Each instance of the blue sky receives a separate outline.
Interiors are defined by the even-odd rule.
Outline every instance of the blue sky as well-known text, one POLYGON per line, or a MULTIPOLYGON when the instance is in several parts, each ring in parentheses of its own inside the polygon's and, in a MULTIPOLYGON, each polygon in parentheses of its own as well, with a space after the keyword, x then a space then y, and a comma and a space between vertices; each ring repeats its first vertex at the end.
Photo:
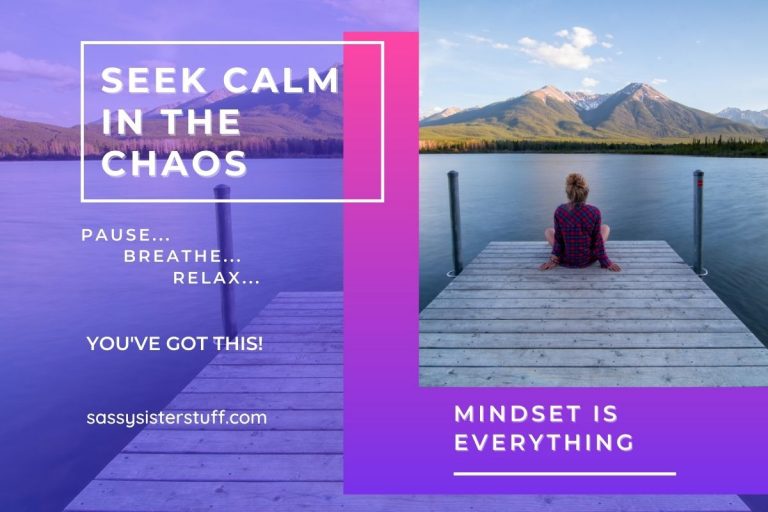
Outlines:
MULTIPOLYGON (((417 1, 412 0, 107 0, 74 2, 69 0, 27 0, 9 2, 3 5, 2 29, 0 33, 0 116, 71 126, 79 124, 79 45, 81 40, 292 40, 339 40, 344 31, 417 30, 417 1)), ((293 52, 287 60, 284 54, 252 51, 253 47, 229 48, 226 61, 243 63, 247 67, 313 66, 321 68, 338 60, 336 53, 318 51, 293 52)), ((219 56, 209 50, 198 53, 176 49, 156 48, 154 53, 136 50, 133 55, 122 52, 120 62, 110 63, 109 54, 90 63, 120 65, 148 63, 185 65, 220 66, 219 56)), ((99 111, 88 107, 87 119, 98 118, 99 111)), ((138 107, 148 98, 135 98, 138 107)), ((165 103, 176 98, 164 98, 165 103)))
POLYGON ((703 1, 646 0, 629 2, 542 0, 490 1, 422 0, 420 19, 421 49, 421 110, 423 115, 450 106, 469 107, 506 99, 550 83, 563 90, 587 90, 597 92, 612 92, 631 82, 649 82, 675 101, 710 112, 716 112, 730 106, 759 110, 768 108, 768 67, 765 62, 768 45, 768 4, 765 0, 703 1))

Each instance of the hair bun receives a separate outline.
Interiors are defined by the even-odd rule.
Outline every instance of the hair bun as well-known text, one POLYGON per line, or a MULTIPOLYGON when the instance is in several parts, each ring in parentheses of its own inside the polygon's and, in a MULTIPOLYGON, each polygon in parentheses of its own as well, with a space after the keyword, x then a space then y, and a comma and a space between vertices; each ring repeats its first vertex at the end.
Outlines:
POLYGON ((589 189, 586 179, 580 173, 570 173, 566 179, 566 193, 570 201, 577 204, 584 203, 588 197, 589 189))
POLYGON ((580 188, 581 189, 587 188, 587 183, 585 179, 581 174, 577 173, 572 173, 567 176, 566 183, 568 187, 580 188))

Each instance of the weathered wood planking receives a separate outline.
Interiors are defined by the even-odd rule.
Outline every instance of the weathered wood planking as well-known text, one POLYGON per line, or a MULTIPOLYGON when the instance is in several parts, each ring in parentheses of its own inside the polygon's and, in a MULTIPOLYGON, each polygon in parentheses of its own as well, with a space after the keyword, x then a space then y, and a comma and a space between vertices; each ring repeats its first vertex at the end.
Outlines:
MULTIPOLYGON (((71 512, 225 512, 314 510, 318 511, 425 512, 436 510, 448 512, 515 510, 520 511, 587 511, 595 512, 668 510, 673 511, 749 511, 740 499, 734 496, 363 496, 343 495, 342 448, 342 299, 338 292, 314 293, 280 293, 245 330, 265 335, 263 353, 236 352, 218 355, 166 408, 177 413, 223 409, 267 413, 268 423, 256 425, 155 425, 143 429, 66 508, 71 512), (306 318, 314 317, 333 317, 335 322, 306 322, 306 318)), ((744 333, 728 334, 710 333, 706 342, 749 348, 744 333)), ((674 332, 661 339, 648 334, 643 340, 646 346, 680 342, 674 332)), ((439 348, 457 343, 450 335, 437 334, 428 341, 439 348)), ((483 346, 494 348, 494 337, 475 340, 483 346)), ((598 344, 608 339, 597 338, 591 343, 598 344)))
POLYGON ((342 482, 243 482, 221 481, 204 482, 125 480, 95 480, 76 500, 78 508, 69 508, 70 511, 131 512, 252 512, 337 511, 360 512, 496 512, 500 511, 529 512, 563 511, 574 512, 648 512, 662 510, 669 512, 749 512, 749 508, 736 496, 707 495, 703 496, 677 495, 658 496, 642 495, 609 496, 601 495, 453 495, 449 496, 405 495, 372 496, 362 495, 344 495, 342 482))
POLYGON ((542 273, 537 266, 548 258, 550 249, 545 242, 491 242, 420 314, 420 383, 427 386, 768 386, 768 350, 664 241, 612 241, 607 244, 608 253, 624 270, 616 274, 595 266, 584 269, 557 268, 542 273))

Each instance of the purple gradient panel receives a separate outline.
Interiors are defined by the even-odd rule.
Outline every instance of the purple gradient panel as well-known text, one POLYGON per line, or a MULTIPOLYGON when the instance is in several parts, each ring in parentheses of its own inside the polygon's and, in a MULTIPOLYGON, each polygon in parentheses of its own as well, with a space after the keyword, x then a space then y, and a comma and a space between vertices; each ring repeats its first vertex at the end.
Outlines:
MULTIPOLYGON (((379 205, 346 205, 344 210, 345 352, 345 491, 349 493, 441 494, 496 493, 731 493, 758 494, 768 492, 763 466, 768 458, 768 388, 419 388, 418 380, 418 34, 404 33, 377 34, 357 33, 346 37, 358 39, 383 39, 386 43, 386 203, 379 205), (635 448, 630 452, 454 452, 454 433, 631 433, 635 448), (453 404, 546 404, 581 405, 582 417, 578 424, 455 424, 453 404), (676 477, 453 477, 453 471, 533 471, 678 472, 676 477), (595 424, 591 419, 592 405, 617 405, 619 420, 612 424, 595 424)), ((345 54, 349 89, 366 86, 366 74, 375 74, 378 62, 358 58, 354 53, 345 54)), ((366 165, 366 154, 345 155, 345 169, 366 165)), ((355 192, 356 181, 352 173, 344 172, 345 195, 355 192)), ((345 101, 345 123, 352 123, 361 112, 345 101)))

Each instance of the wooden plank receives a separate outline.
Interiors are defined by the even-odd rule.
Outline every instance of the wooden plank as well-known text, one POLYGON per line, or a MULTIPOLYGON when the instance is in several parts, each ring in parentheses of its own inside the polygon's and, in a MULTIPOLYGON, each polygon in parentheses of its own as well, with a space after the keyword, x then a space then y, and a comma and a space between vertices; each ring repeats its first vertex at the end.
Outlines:
POLYGON ((147 511, 147 503, 152 504, 152 512, 219 512, 256 511, 293 512, 297 510, 319 511, 412 512, 496 512, 503 511, 526 512, 644 512, 662 510, 669 512, 749 512, 749 508, 736 496, 708 495, 697 496, 683 495, 482 495, 344 495, 341 482, 227 482, 223 481, 203 482, 115 480, 95 480, 72 502, 67 510, 71 512, 100 512, 147 511))
MULTIPOLYGON (((649 264, 636 263, 622 265, 621 275, 659 275, 682 276, 689 275, 692 271, 686 266, 672 263, 668 264, 649 264)), ((501 266, 497 268, 473 268, 471 264, 462 272, 461 276, 490 275, 503 276, 526 275, 539 275, 543 273, 534 262, 524 268, 512 268, 508 266, 501 266)), ((609 270, 595 266, 584 268, 566 268, 561 266, 545 272, 549 276, 572 275, 595 275, 610 274, 609 270)))
POLYGON ((595 273, 581 273, 577 271, 565 273, 556 273, 540 271, 536 273, 529 273, 518 275, 502 276, 468 275, 462 274, 449 283, 448 288, 457 284, 494 283, 510 284, 522 282, 545 283, 553 285, 579 284, 587 286, 591 283, 619 282, 624 283, 669 283, 673 286, 677 286, 677 283, 696 283, 702 288, 707 288, 706 284, 693 273, 681 273, 677 275, 657 275, 653 273, 637 274, 626 274, 622 272, 616 273, 608 271, 603 271, 595 273))
POLYGON ((709 289, 678 290, 674 289, 644 290, 564 290, 468 290, 446 289, 440 294, 438 298, 489 299, 509 299, 513 298, 550 299, 614 299, 618 300, 629 299, 697 299, 716 298, 717 296, 709 289))
POLYGON ((541 332, 531 333, 431 333, 421 332, 420 337, 420 347, 427 348, 570 348, 576 345, 583 348, 707 348, 723 347, 738 348, 763 347, 762 343, 751 333, 683 333, 545 333, 541 332))
POLYGON ((192 381, 184 388, 183 392, 249 392, 253 393, 261 391, 278 392, 343 392, 343 379, 339 377, 327 378, 294 378, 289 376, 283 379, 245 378, 197 378, 192 381))
MULTIPOLYGON (((310 430, 314 431, 341 430, 343 425, 343 411, 339 410, 273 410, 261 409, 257 412, 267 414, 267 422, 263 424, 222 424, 214 423, 206 425, 181 423, 170 425, 151 425, 144 428, 155 430, 222 430, 226 431, 235 430, 255 430, 259 431, 278 430, 310 430)), ((177 409, 172 412, 184 413, 185 412, 192 413, 196 412, 205 413, 217 410, 213 408, 207 409, 177 409)))
POLYGON ((283 309, 292 310, 315 309, 339 310, 343 311, 343 303, 339 302, 333 303, 323 302, 319 303, 315 302, 280 302, 272 301, 264 309, 274 310, 283 309))
MULTIPOLYGON (((581 268, 569 268, 560 266, 547 271, 541 271, 538 267, 549 259, 545 257, 528 260, 518 260, 514 262, 492 262, 486 263, 480 262, 467 265, 461 275, 479 275, 503 272, 515 272, 519 270, 527 275, 534 271, 550 276, 594 274, 616 274, 597 265, 581 268)), ((623 275, 654 275, 664 271, 668 275, 683 275, 691 270, 685 265, 671 261, 661 262, 614 260, 621 265, 623 275), (645 271, 640 274, 640 270, 645 271)))
POLYGON ((343 304, 343 299, 341 298, 330 297, 316 298, 308 296, 306 297, 281 297, 283 296, 274 298, 271 302, 274 303, 293 304, 300 303, 314 303, 319 304, 324 303, 334 305, 343 304))
POLYGON ((343 343, 329 342, 280 342, 272 343, 271 339, 264 338, 263 345, 263 352, 278 353, 303 353, 326 352, 343 352, 343 343))
MULTIPOLYGON (((548 245, 546 246, 527 246, 519 247, 515 246, 503 247, 489 247, 481 251, 478 255, 495 254, 507 254, 511 255, 518 254, 551 254, 552 248, 548 245)), ((607 248, 611 255, 616 254, 674 254, 679 254, 670 247, 659 246, 635 247, 624 246, 620 247, 607 248)))
POLYGON ((229 364, 253 364, 276 365, 321 365, 332 364, 341 365, 343 361, 343 354, 338 352, 320 352, 298 353, 273 353, 261 351, 255 352, 221 352, 214 357, 211 362, 218 365, 229 364))
POLYGON ((646 349, 640 348, 612 349, 591 349, 575 347, 571 348, 541 349, 420 349, 420 367, 615 367, 678 366, 715 367, 738 366, 762 366, 768 373, 768 350, 761 348, 669 349, 646 349))
POLYGON ((568 320, 676 320, 684 319, 699 320, 734 320, 738 318, 729 310, 724 308, 692 308, 688 307, 664 308, 621 308, 617 307, 597 308, 593 307, 575 308, 538 308, 532 307, 518 308, 436 308, 431 306, 420 313, 420 318, 424 320, 545 320, 549 321, 568 320))
POLYGON ((492 368, 454 367, 455 368, 429 367, 420 369, 420 385, 425 386, 512 387, 536 386, 551 387, 619 387, 634 386, 638 387, 661 386, 710 387, 729 386, 768 386, 768 369, 763 367, 655 367, 635 368, 631 367, 575 368, 553 367, 534 367, 524 368, 514 367, 492 368))
POLYGON ((264 343, 266 344, 268 339, 270 344, 286 342, 284 343, 339 343, 343 342, 343 333, 319 333, 315 332, 293 333, 270 332, 268 338, 264 336, 264 343))
POLYGON ((171 480, 194 481, 212 481, 217 480, 234 482, 239 481, 342 481, 342 455, 306 454, 197 454, 193 456, 181 454, 153 454, 121 453, 98 474, 97 479, 171 480))
POLYGON ((749 508, 736 496, 708 495, 697 496, 685 495, 452 495, 390 495, 386 496, 356 495, 344 495, 342 482, 233 482, 219 481, 203 482, 112 480, 95 480, 66 509, 71 512, 103 512, 146 511, 161 512, 221 512, 254 511, 292 512, 299 510, 331 512, 338 511, 395 512, 496 512, 503 511, 526 512, 644 512, 662 510, 669 512, 749 512, 749 508))
MULTIPOLYGON (((549 255, 546 254, 542 255, 520 255, 516 257, 484 257, 480 256, 474 259, 470 265, 475 268, 478 267, 501 267, 513 265, 528 265, 540 263, 544 260, 548 259, 549 255)), ((671 263, 680 265, 684 263, 679 256, 653 256, 639 255, 637 256, 626 256, 621 259, 622 263, 628 264, 632 263, 636 264, 643 263, 671 263)), ((611 259, 619 259, 612 255, 611 259)))
POLYGON ((514 308, 519 310, 530 309, 544 309, 591 308, 599 314, 599 310, 610 308, 695 308, 724 309, 723 303, 716 298, 676 299, 658 298, 636 299, 603 299, 597 298, 583 299, 573 298, 553 300, 549 299, 523 299, 519 298, 503 299, 461 298, 436 298, 422 313, 422 317, 429 317, 430 315, 424 316, 427 311, 431 312, 437 309, 483 309, 514 308))
MULTIPOLYGON (((638 289, 708 289, 702 282, 687 279, 680 281, 665 280, 661 281, 637 281, 596 279, 592 281, 563 280, 557 283, 557 289, 623 289, 627 290, 638 289)), ((463 280, 450 283, 446 289, 459 290, 490 290, 513 289, 526 289, 530 290, 541 289, 551 289, 552 281, 540 280, 498 280, 490 278, 488 279, 468 281, 463 280)))
POLYGON ((292 327, 306 324, 314 328, 319 328, 327 326, 342 326, 343 315, 305 316, 307 315, 287 315, 283 313, 279 315, 259 315, 253 319, 249 326, 272 325, 287 325, 292 327))
POLYGON ((272 317, 329 317, 341 320, 343 316, 343 309, 339 308, 334 310, 324 309, 300 309, 296 310, 288 309, 277 309, 265 308, 258 316, 259 318, 272 317))
POLYGON ((123 453, 218 453, 241 454, 270 454, 275 453, 288 454, 292 453, 315 454, 342 454, 342 431, 195 431, 191 430, 181 431, 143 430, 123 449, 123 453))
POLYGON ((312 410, 335 410, 343 408, 342 393, 283 393, 261 392, 259 393, 181 393, 175 397, 167 407, 168 410, 185 409, 223 409, 255 411, 259 409, 312 410))
MULTIPOLYGON (((542 242, 520 243, 515 243, 506 245, 502 245, 490 243, 480 252, 505 251, 523 251, 525 250, 532 251, 536 250, 550 252, 552 248, 547 242, 541 241, 542 242)), ((610 242, 606 245, 606 249, 614 251, 675 251, 672 247, 667 244, 615 244, 610 242)))
MULTIPOLYGON (((475 256, 471 261, 478 261, 492 259, 497 259, 506 261, 520 259, 548 258, 552 253, 550 250, 484 250, 475 256)), ((683 261, 680 255, 671 249, 665 249, 661 250, 616 250, 608 252, 608 256, 612 259, 625 258, 652 258, 673 259, 677 261, 683 261)))
MULTIPOLYGON (((504 253, 510 254, 529 253, 546 253, 548 254, 552 252, 552 247, 547 244, 543 245, 527 246, 489 246, 482 250, 479 254, 504 253)), ((678 254, 675 250, 668 246, 615 246, 605 248, 613 254, 636 254, 651 253, 678 254)))
POLYGON ((564 333, 587 332, 685 332, 689 333, 710 332, 750 332, 739 320, 582 320, 560 320, 553 322, 530 320, 420 320, 420 326, 421 332, 557 332, 564 333))
MULTIPOLYGON (((631 246, 662 246, 669 247, 669 244, 663 240, 618 240, 612 239, 605 243, 606 247, 631 246)), ((539 241, 491 241, 488 245, 489 247, 502 246, 523 246, 527 245, 536 246, 546 246, 549 244, 545 241, 541 240, 539 241)))
POLYGON ((313 299, 328 298, 336 298, 340 299, 343 298, 343 291, 284 291, 277 294, 276 298, 288 298, 292 297, 295 298, 309 298, 313 299))
POLYGON ((322 325, 300 324, 289 324, 285 323, 281 324, 257 321, 253 322, 241 330, 241 334, 283 334, 287 333, 298 334, 337 333, 342 333, 342 326, 337 324, 322 325))
POLYGON ((197 377, 214 378, 285 378, 287 374, 295 378, 334 377, 343 377, 343 369, 342 365, 296 365, 228 364, 224 365, 214 364, 209 364, 200 371, 197 377))

